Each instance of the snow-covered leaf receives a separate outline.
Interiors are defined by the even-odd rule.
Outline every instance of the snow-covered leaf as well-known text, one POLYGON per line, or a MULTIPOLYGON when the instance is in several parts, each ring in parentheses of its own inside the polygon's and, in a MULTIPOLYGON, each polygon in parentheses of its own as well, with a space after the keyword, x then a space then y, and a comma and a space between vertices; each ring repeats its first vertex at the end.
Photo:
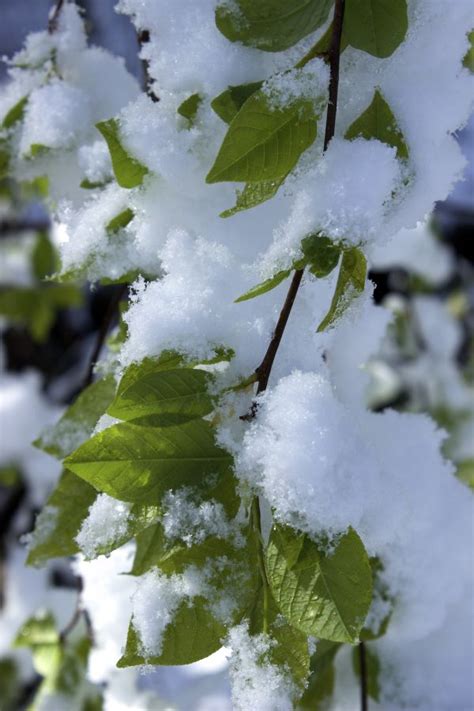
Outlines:
POLYGON ((399 128, 394 115, 390 107, 379 90, 377 88, 371 103, 367 108, 351 125, 345 134, 345 138, 350 140, 358 137, 362 137, 368 140, 372 139, 376 139, 396 148, 398 158, 407 159, 409 154, 408 149, 403 134, 399 128))
POLYGON ((216 97, 211 102, 211 106, 217 115, 224 121, 229 124, 240 110, 249 97, 262 87, 263 82, 259 81, 240 85, 230 86, 223 92, 216 97))
POLYGON ((355 247, 344 250, 339 270, 339 273, 334 295, 328 312, 318 327, 318 332, 324 331, 338 319, 348 307, 353 299, 360 295, 364 291, 367 269, 367 263, 364 255, 360 249, 355 247))
POLYGON ((148 173, 148 169, 129 153, 124 147, 120 137, 119 122, 115 119, 108 119, 110 120, 99 122, 96 126, 106 141, 109 149, 113 168, 116 179, 119 185, 124 188, 133 188, 142 184, 145 177, 148 173))

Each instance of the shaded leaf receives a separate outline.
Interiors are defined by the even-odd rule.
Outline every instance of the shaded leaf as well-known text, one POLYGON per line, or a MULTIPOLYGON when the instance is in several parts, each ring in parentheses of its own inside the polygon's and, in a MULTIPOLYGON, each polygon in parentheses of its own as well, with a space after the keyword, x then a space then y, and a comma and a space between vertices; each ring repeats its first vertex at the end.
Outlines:
POLYGON ((220 213, 220 217, 224 218, 228 218, 241 211, 253 208, 274 197, 278 190, 285 180, 286 176, 282 178, 275 180, 247 183, 241 191, 237 191, 237 198, 235 206, 220 213))
POLYGON ((273 526, 267 551, 268 578, 277 604, 290 623, 305 633, 324 639, 340 642, 356 643, 369 608, 372 594, 372 575, 369 561, 363 545, 355 531, 351 529, 334 544, 334 549, 328 553, 305 534, 298 533, 287 526, 273 526))
POLYGON ((396 148, 398 158, 404 159, 408 158, 409 152, 403 134, 398 126, 394 115, 390 107, 378 89, 377 88, 371 103, 367 108, 354 122, 349 128, 345 134, 345 138, 350 140, 358 137, 362 137, 368 140, 375 139, 387 144, 396 148))
POLYGON ((377 57, 384 58, 390 56, 404 40, 408 29, 407 0, 346 0, 343 31, 346 38, 350 45, 377 57))
POLYGON ((340 257, 341 248, 329 238, 319 234, 311 235, 304 238, 301 243, 301 247, 305 262, 309 267, 311 273, 318 278, 322 278, 330 274, 337 265, 340 257))
POLYGON ((110 220, 106 227, 107 234, 112 234, 127 226, 131 222, 134 217, 133 211, 129 207, 123 211, 110 220))
POLYGON ((364 291, 367 269, 367 265, 365 257, 361 250, 355 247, 347 249, 343 253, 336 287, 329 310, 325 317, 318 327, 317 332, 323 331, 335 322, 344 312, 348 307, 353 299, 359 295, 364 291))
POLYGON ((5 116, 1 125, 2 128, 7 129, 11 128, 12 126, 23 118, 27 102, 28 102, 28 97, 26 96, 21 99, 9 110, 5 116))
POLYGON ((200 105, 202 101, 202 97, 198 93, 194 93, 184 101, 180 105, 177 110, 178 113, 189 121, 192 126, 196 118, 197 112, 200 105))
POLYGON ((145 177, 149 172, 147 168, 136 159, 130 155, 123 145, 120 138, 119 124, 116 119, 110 119, 106 121, 99 122, 96 126, 106 141, 108 146, 115 176, 118 184, 124 188, 133 188, 142 184, 145 177))
POLYGON ((262 87, 264 81, 259 81, 246 84, 231 86, 211 101, 211 107, 220 118, 225 122, 229 124, 240 110, 249 97, 262 87))

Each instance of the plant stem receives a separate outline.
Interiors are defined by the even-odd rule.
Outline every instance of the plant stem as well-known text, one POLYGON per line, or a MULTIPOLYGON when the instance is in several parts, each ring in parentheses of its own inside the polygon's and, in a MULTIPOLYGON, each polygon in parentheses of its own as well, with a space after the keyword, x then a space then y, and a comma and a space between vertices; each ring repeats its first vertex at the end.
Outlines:
POLYGON ((57 31, 59 22, 59 18, 62 10, 66 0, 56 0, 55 8, 51 11, 48 23, 48 30, 49 34, 53 34, 57 31))
MULTIPOLYGON (((159 98, 154 92, 152 88, 152 79, 149 70, 149 64, 148 60, 142 59, 143 77, 143 82, 144 90, 153 102, 158 102, 159 98)), ((140 47, 141 48, 150 41, 150 36, 149 31, 145 29, 138 32, 137 36, 140 47)))
MULTIPOLYGON (((336 0, 335 7, 329 56, 330 72, 329 95, 324 144, 325 152, 335 132, 339 76, 340 51, 345 4, 345 0, 336 0)), ((303 277, 304 269, 295 270, 288 292, 269 345, 261 363, 256 369, 257 379, 257 395, 266 390, 273 365, 284 331, 303 277)), ((259 405, 254 401, 249 412, 243 419, 254 419, 259 405)))
POLYGON ((126 292, 128 284, 124 284, 119 288, 117 288, 110 301, 98 332, 96 342, 90 358, 88 367, 84 381, 81 390, 84 389, 92 383, 94 374, 94 368, 97 361, 98 360, 106 338, 113 320, 119 303, 126 292))
POLYGON ((361 711, 368 711, 368 701, 367 678, 367 672, 366 653, 365 644, 361 641, 358 646, 359 659, 360 667, 360 707, 361 711))

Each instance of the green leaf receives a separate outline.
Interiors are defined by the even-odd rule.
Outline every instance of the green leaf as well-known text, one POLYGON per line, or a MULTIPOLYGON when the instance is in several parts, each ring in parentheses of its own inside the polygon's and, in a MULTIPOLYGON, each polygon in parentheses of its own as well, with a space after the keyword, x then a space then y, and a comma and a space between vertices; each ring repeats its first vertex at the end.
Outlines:
POLYGON ((376 57, 383 58, 390 56, 404 40, 408 29, 407 0, 346 0, 343 30, 349 44, 376 57))
POLYGON ((333 694, 335 678, 334 663, 335 657, 341 646, 341 643, 324 640, 318 640, 315 653, 311 656, 310 665, 311 673, 307 687, 298 707, 308 711, 325 711, 328 707, 328 700, 333 694))
POLYGON ((290 276, 291 270, 283 270, 276 273, 274 276, 255 286, 241 296, 236 299, 235 303, 241 302, 255 298, 274 289, 290 276))
POLYGON ((140 641, 132 623, 129 628, 124 656, 117 662, 117 667, 121 668, 145 664, 160 665, 180 665, 193 663, 208 656, 216 651, 222 646, 220 641, 226 632, 224 626, 215 619, 206 607, 207 601, 201 597, 195 597, 190 604, 185 601, 181 603, 172 621, 165 629, 161 654, 155 657, 144 657, 140 647, 140 641))
POLYGON ((125 228, 131 221, 135 217, 133 212, 129 207, 123 211, 110 220, 106 227, 107 234, 112 234, 117 232, 121 229, 125 228))
POLYGON ((35 200, 47 198, 49 193, 49 180, 48 176, 44 175, 35 178, 30 181, 22 181, 20 185, 22 199, 27 200, 35 200))
POLYGON ((4 316, 11 321, 23 324, 31 333, 34 340, 41 343, 45 340, 54 322, 57 310, 73 306, 79 306, 82 302, 82 293, 73 285, 49 285, 38 288, 22 287, 7 289, 0 293, 0 315, 4 316))
POLYGON ((401 159, 408 159, 409 153, 403 134, 398 126, 394 115, 390 107, 378 89, 377 88, 371 103, 368 107, 356 120, 349 128, 345 134, 345 138, 350 140, 358 137, 362 137, 368 140, 372 139, 376 139, 396 148, 397 152, 397 157, 401 159))
POLYGON ((2 711, 13 711, 18 708, 18 701, 21 691, 21 684, 18 666, 15 660, 10 657, 0 658, 0 698, 2 705, 2 711))
MULTIPOLYGON (((379 681, 380 669, 380 663, 376 654, 365 643, 364 647, 365 653, 366 672, 367 690, 368 696, 378 703, 380 700, 380 685, 379 681)), ((357 677, 360 677, 360 652, 359 647, 355 647, 352 652, 352 661, 354 671, 357 677)))
POLYGON ((274 197, 278 190, 285 180, 286 176, 277 180, 264 181, 251 183, 247 183, 241 191, 237 191, 237 200, 235 206, 220 213, 220 217, 225 218, 231 217, 238 212, 252 208, 274 197))
POLYGON ((26 157, 32 159, 38 157, 44 156, 45 155, 52 150, 52 148, 43 144, 35 143, 30 146, 29 152, 26 157))
POLYGON ((157 428, 136 426, 130 423, 115 425, 97 434, 90 440, 86 442, 65 460, 65 466, 98 489, 120 500, 142 503, 152 502, 158 505, 162 496, 168 491, 184 486, 207 486, 209 475, 222 476, 229 471, 233 461, 231 454, 215 445, 213 428, 204 420, 194 420, 177 427, 157 428))
POLYGON ((323 320, 319 325, 317 331, 321 332, 325 330, 339 318, 349 306, 352 300, 364 291, 367 269, 367 265, 365 257, 361 250, 355 247, 347 249, 343 253, 338 278, 334 295, 328 312, 323 320))
POLYGON ((474 29, 468 34, 469 48, 463 59, 463 66, 467 68, 471 73, 474 73, 474 29))
POLYGON ((184 101, 180 105, 177 110, 178 113, 189 121, 190 125, 194 123, 196 118, 197 112, 202 101, 202 98, 199 93, 194 93, 184 101))
POLYGON ((58 255, 47 233, 39 233, 34 246, 32 254, 32 266, 34 275, 38 280, 42 280, 56 272, 59 267, 59 260, 58 255))
POLYGON ((21 473, 17 467, 12 465, 5 466, 0 466, 0 487, 11 488, 21 484, 22 476, 21 478, 21 473))
POLYGON ((88 190, 99 189, 106 186, 107 185, 109 181, 107 181, 93 182, 87 179, 83 179, 80 184, 80 187, 88 190))
POLYGON ((211 101, 211 107, 220 118, 229 125, 249 97, 262 87, 264 81, 259 81, 246 84, 231 86, 211 101))
POLYGON ((310 235, 304 238, 301 243, 301 247, 304 257, 305 263, 309 265, 310 271, 315 277, 322 278, 330 274, 337 265, 340 257, 341 248, 330 239, 318 233, 319 234, 310 235))
POLYGON ((3 138, 0 137, 0 180, 2 180, 8 176, 10 164, 10 153, 7 141, 3 138))
POLYGON ((12 127, 15 123, 19 121, 23 118, 27 102, 28 102, 28 97, 26 96, 21 99, 9 110, 5 116, 1 125, 1 128, 8 129, 12 127))
POLYGON ((46 429, 34 443, 36 447, 59 459, 63 459, 70 454, 90 437, 99 419, 106 411, 115 394, 116 385, 113 377, 109 376, 93 383, 83 390, 74 402, 66 411, 56 424, 46 429))
POLYGON ((64 471, 57 486, 48 499, 36 519, 34 531, 30 536, 28 547, 29 553, 26 561, 28 565, 36 566, 43 565, 48 559, 73 555, 80 551, 75 538, 89 512, 90 507, 96 499, 97 493, 95 489, 80 478, 68 471, 64 471))
POLYGON ((256 182, 282 180, 296 165, 301 155, 315 140, 317 133, 317 111, 313 101, 302 98, 297 99, 284 107, 274 106, 271 98, 266 95, 263 90, 258 90, 247 100, 230 125, 214 164, 206 179, 208 183, 225 181, 256 182))
POLYGON ((474 458, 461 461, 457 466, 457 476, 472 489, 474 489, 474 458))
POLYGON ((209 387, 213 380, 213 376, 207 372, 200 370, 182 368, 148 373, 125 389, 121 388, 115 399, 108 408, 108 414, 122 420, 133 420, 151 415, 178 415, 181 422, 206 415, 214 409, 214 402, 209 392, 209 387))
POLYGON ((116 179, 119 185, 124 188, 133 188, 141 185, 145 177, 149 172, 147 168, 127 152, 122 143, 120 137, 119 122, 115 119, 110 119, 106 121, 99 122, 96 126, 106 141, 108 146, 116 179))
POLYGON ((372 589, 372 575, 369 560, 359 536, 352 528, 337 541, 333 550, 327 552, 305 534, 299 534, 289 527, 277 525, 273 527, 267 550, 267 565, 269 582, 278 606, 291 624, 307 634, 332 641, 354 643, 358 641, 359 634, 371 603, 372 589))
POLYGON ((18 632, 13 645, 16 648, 26 647, 27 648, 32 648, 36 646, 53 645, 57 643, 60 638, 56 629, 56 624, 53 615, 49 612, 43 614, 39 612, 37 615, 30 618, 22 625, 18 632))
POLYGON ((216 25, 223 35, 233 42, 241 42, 245 45, 272 52, 282 51, 294 45, 300 40, 320 27, 326 20, 333 0, 295 0, 289 5, 287 0, 234 0, 233 3, 221 3, 216 9, 216 25))

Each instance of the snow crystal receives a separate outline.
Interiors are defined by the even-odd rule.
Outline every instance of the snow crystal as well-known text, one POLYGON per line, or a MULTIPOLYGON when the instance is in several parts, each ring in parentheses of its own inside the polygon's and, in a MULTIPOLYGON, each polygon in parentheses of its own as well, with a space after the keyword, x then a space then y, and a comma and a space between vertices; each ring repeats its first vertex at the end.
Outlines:
POLYGON ((233 706, 238 711, 246 711, 251 708, 255 708, 261 711, 291 711, 294 707, 293 701, 296 695, 296 690, 289 674, 268 660, 268 654, 271 649, 271 641, 269 637, 263 634, 250 636, 246 624, 242 623, 230 630, 226 644, 231 650, 230 666, 229 671, 231 681, 233 706))
POLYGON ((94 558, 100 550, 115 541, 119 541, 127 534, 130 509, 130 505, 119 501, 105 494, 99 494, 89 510, 88 516, 83 522, 80 530, 75 539, 86 559, 94 558))

